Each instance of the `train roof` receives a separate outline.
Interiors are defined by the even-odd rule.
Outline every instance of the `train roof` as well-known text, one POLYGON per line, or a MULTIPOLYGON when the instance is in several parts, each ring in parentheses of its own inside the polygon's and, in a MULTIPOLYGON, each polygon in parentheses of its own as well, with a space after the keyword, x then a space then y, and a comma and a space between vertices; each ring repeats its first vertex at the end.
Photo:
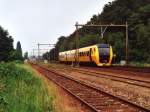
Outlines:
MULTIPOLYGON (((108 44, 96 44, 94 45, 93 45, 85 47, 79 48, 80 49, 88 48, 92 47, 96 47, 96 46, 100 48, 100 47, 105 48, 110 47, 110 45, 108 44)), ((75 49, 71 50, 69 50, 61 52, 59 53, 71 52, 69 51, 74 51, 75 49)))
POLYGON ((97 44, 98 47, 110 47, 110 45, 108 44, 97 44))

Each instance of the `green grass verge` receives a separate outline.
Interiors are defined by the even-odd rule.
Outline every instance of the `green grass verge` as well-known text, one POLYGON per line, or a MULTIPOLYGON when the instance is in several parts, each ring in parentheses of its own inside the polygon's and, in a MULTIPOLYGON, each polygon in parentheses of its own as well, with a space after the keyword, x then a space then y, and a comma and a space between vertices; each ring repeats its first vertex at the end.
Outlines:
POLYGON ((14 64, 11 63, 7 64, 0 64, 0 112, 53 112, 54 110, 52 105, 53 99, 53 97, 49 97, 47 89, 44 86, 40 78, 36 77, 30 72, 25 69, 25 68, 17 66, 14 64))
POLYGON ((146 63, 138 62, 130 62, 131 67, 132 66, 139 67, 150 67, 150 63, 146 63))

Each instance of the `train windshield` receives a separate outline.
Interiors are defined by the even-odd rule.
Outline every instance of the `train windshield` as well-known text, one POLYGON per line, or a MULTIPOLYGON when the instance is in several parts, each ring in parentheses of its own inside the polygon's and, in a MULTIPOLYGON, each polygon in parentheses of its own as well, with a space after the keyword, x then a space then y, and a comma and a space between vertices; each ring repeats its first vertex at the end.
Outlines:
POLYGON ((99 48, 99 51, 100 55, 109 55, 110 49, 108 48, 99 48))
POLYGON ((110 48, 108 47, 99 47, 99 59, 100 63, 108 63, 110 58, 110 48))

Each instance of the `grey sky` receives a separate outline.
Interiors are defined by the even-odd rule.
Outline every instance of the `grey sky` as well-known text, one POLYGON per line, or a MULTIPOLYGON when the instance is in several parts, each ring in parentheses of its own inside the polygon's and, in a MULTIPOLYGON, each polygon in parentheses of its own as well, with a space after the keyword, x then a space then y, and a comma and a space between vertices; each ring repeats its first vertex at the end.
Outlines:
POLYGON ((56 43, 58 37, 62 35, 67 36, 71 34, 75 29, 74 25, 77 21, 80 23, 85 23, 90 20, 93 14, 97 14, 101 12, 104 5, 113 0, 0 0, 0 25, 9 31, 10 35, 13 36, 15 43, 14 43, 16 48, 16 41, 20 41, 24 52, 27 51, 31 52, 33 48, 36 48, 38 42, 43 43, 56 43))

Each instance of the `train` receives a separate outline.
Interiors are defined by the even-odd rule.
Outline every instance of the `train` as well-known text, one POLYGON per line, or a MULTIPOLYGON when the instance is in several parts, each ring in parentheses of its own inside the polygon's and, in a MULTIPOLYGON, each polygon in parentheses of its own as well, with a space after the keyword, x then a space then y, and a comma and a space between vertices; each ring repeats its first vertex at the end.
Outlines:
POLYGON ((77 61, 79 61, 79 63, 86 63, 93 64, 93 63, 98 66, 108 66, 112 65, 113 55, 113 50, 111 45, 107 44, 98 44, 90 46, 81 48, 77 49, 79 50, 73 49, 75 50, 70 50, 62 52, 59 52, 59 62, 68 63, 73 63, 77 61))

